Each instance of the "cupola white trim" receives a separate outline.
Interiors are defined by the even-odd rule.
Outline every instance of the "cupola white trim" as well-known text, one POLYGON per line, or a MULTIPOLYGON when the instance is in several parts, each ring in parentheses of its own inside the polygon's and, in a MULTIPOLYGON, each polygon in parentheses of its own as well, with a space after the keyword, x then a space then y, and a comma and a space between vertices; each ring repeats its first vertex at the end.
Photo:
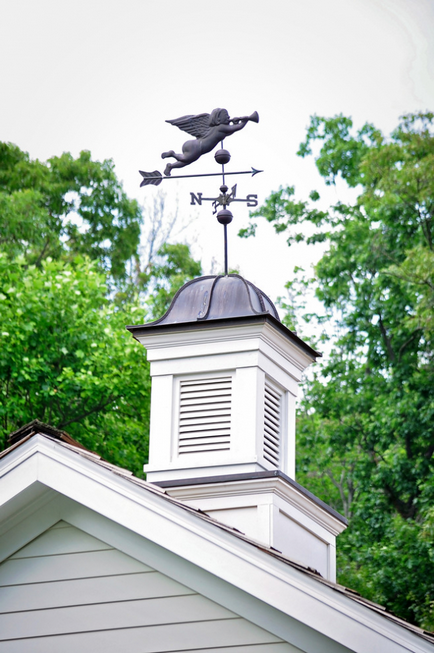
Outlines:
POLYGON ((336 582, 336 537, 346 528, 347 520, 297 483, 279 471, 218 477, 190 479, 188 482, 172 481, 157 483, 171 496, 194 508, 202 510, 217 520, 241 531, 247 536, 269 547, 276 549, 296 562, 316 570, 326 579, 336 582))

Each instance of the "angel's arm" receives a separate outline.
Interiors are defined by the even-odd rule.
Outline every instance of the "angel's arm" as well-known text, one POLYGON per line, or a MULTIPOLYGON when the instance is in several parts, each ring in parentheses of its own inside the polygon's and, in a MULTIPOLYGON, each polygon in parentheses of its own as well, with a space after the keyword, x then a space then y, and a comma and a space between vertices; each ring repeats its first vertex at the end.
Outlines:
POLYGON ((236 124, 227 124, 229 125, 224 124, 220 125, 221 131, 223 131, 225 135, 229 135, 237 131, 242 129, 247 124, 248 120, 248 118, 243 118, 236 124))

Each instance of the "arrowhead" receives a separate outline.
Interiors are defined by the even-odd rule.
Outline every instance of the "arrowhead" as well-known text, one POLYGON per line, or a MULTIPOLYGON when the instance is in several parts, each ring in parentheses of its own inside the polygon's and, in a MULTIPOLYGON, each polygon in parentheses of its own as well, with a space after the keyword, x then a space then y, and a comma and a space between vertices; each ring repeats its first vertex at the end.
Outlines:
POLYGON ((258 170, 252 167, 252 177, 259 173, 263 172, 263 170, 258 170))

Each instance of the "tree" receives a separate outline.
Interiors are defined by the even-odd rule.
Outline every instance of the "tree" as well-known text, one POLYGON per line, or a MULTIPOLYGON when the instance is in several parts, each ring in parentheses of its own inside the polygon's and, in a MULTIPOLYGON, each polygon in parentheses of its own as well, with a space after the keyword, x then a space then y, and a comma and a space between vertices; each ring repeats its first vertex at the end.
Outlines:
POLYGON ((124 328, 126 324, 149 321, 165 310, 171 294, 192 276, 201 273, 200 264, 192 259, 187 245, 164 243, 160 235, 170 236, 176 216, 165 226, 164 197, 157 198, 158 210, 150 215, 142 213, 136 201, 128 199, 115 175, 112 161, 94 162, 86 151, 75 160, 68 153, 44 163, 33 161, 16 146, 0 143, 0 449, 7 445, 7 434, 36 418, 67 431, 85 446, 112 462, 142 475, 142 464, 147 461, 150 403, 150 376, 145 351, 124 328), (144 222, 151 224, 152 244, 146 260, 141 261, 140 228, 144 222), (141 264, 147 271, 142 275, 141 264))
POLYGON ((202 270, 200 262, 194 260, 191 256, 188 246, 184 244, 173 244, 165 243, 158 251, 158 256, 156 261, 152 267, 152 281, 151 290, 147 303, 154 320, 160 317, 167 311, 174 296, 179 288, 181 288, 188 280, 202 275, 202 270))
POLYGON ((29 155, 10 143, 0 143, 0 247, 11 258, 23 253, 29 262, 38 264, 45 258, 68 257, 71 261, 77 254, 86 255, 95 260, 116 280, 122 280, 126 274, 125 264, 138 250, 141 226, 143 218, 139 205, 135 200, 128 199, 114 172, 114 163, 110 160, 100 162, 92 161, 90 152, 82 151, 76 160, 68 153, 50 159, 45 163, 30 159, 29 155))
MULTIPOLYGON (((289 285, 293 293, 315 284, 316 297, 321 301, 325 312, 317 318, 318 332, 331 349, 328 358, 307 384, 299 418, 298 434, 299 440, 298 479, 350 518, 350 526, 338 543, 339 579, 407 619, 429 628, 434 628, 433 464, 434 444, 434 342, 433 338, 434 276, 433 222, 434 212, 434 114, 406 115, 388 140, 370 123, 354 133, 352 121, 342 115, 329 119, 314 116, 298 154, 306 157, 319 147, 316 165, 326 184, 345 183, 359 192, 356 202, 339 203, 326 210, 316 208, 320 193, 312 191, 309 201, 296 201, 293 186, 274 192, 252 217, 264 216, 278 231, 288 234, 288 245, 305 239, 308 243, 327 242, 329 247, 316 266, 314 281, 299 279, 301 271, 289 285), (311 236, 304 235, 309 224, 311 236)), ((254 232, 253 224, 243 235, 254 232)))
POLYGON ((46 259, 40 267, 28 266, 23 258, 10 261, 4 253, 0 253, 0 436, 4 447, 9 433, 35 418, 67 431, 84 445, 116 464, 127 467, 140 474, 147 455, 149 420, 150 377, 144 349, 135 343, 125 328, 125 323, 134 323, 142 310, 137 302, 116 311, 107 298, 106 278, 89 259, 76 259, 73 264, 46 259))

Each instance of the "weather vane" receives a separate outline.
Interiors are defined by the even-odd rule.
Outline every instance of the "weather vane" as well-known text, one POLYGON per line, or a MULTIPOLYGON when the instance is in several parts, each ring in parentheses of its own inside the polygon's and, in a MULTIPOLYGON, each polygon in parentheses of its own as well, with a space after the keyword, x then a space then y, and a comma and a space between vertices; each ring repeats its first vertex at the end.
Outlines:
POLYGON ((139 171, 143 178, 140 186, 153 185, 158 186, 163 180, 170 179, 189 178, 211 176, 222 176, 222 182, 219 196, 212 198, 205 198, 202 193, 190 193, 192 205, 196 204, 201 205, 203 201, 211 201, 213 206, 213 214, 217 213, 217 219, 224 227, 225 276, 228 274, 227 225, 232 221, 233 215, 227 207, 233 202, 246 202, 249 207, 257 206, 257 194, 250 194, 245 198, 236 198, 236 183, 228 195, 228 187, 225 182, 225 177, 231 175, 251 174, 252 176, 263 171, 252 168, 248 171, 226 172, 224 167, 230 160, 230 153, 223 146, 223 140, 228 136, 244 128, 248 121, 259 123, 259 116, 256 111, 249 116, 230 119, 227 109, 216 108, 210 114, 186 115, 174 120, 166 121, 192 136, 196 139, 186 141, 182 147, 182 153, 177 154, 173 149, 162 153, 162 159, 173 158, 175 162, 167 164, 163 175, 157 170, 150 172, 139 171), (185 167, 196 161, 204 154, 211 152, 220 142, 220 148, 215 154, 215 159, 222 167, 221 172, 171 176, 172 170, 185 167), (217 212, 219 205, 221 210, 217 212))

